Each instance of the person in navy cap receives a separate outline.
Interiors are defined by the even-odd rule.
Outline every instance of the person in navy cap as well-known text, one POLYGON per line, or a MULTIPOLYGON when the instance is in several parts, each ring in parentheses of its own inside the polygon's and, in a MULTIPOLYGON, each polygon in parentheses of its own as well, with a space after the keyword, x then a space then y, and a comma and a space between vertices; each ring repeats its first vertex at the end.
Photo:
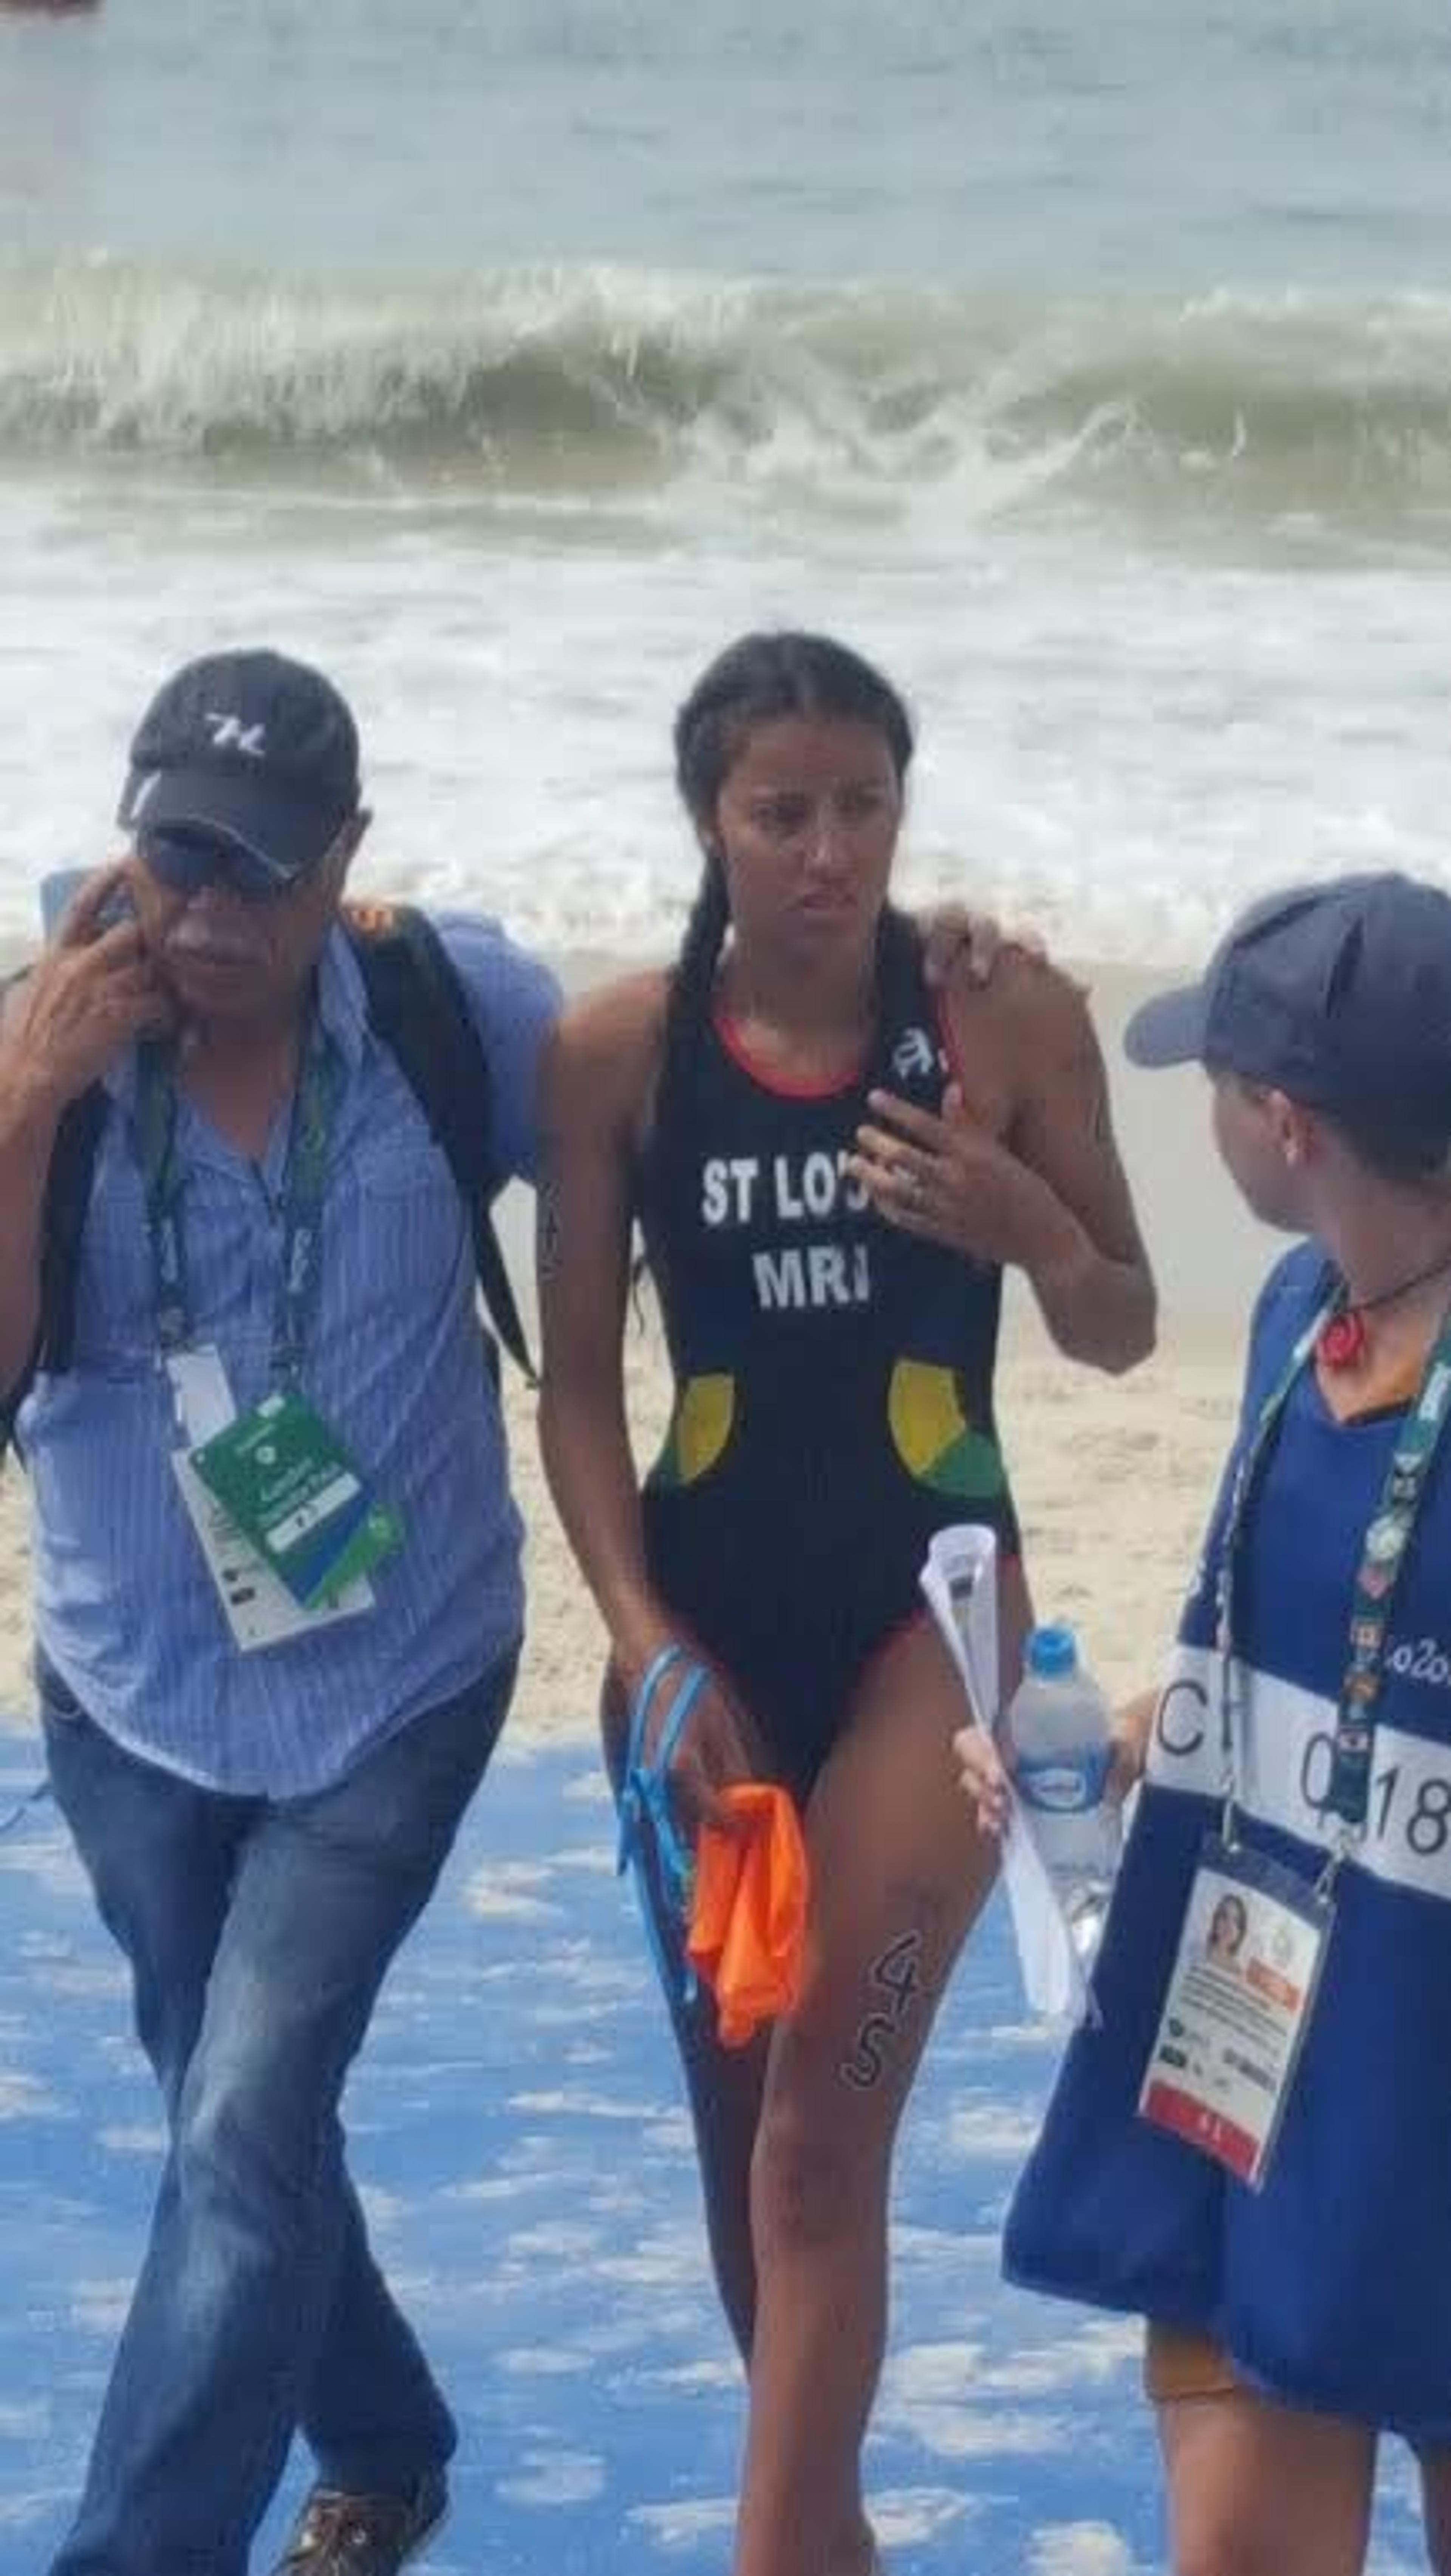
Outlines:
MULTIPOLYGON (((442 2518, 455 2424, 378 2266, 346 2167, 338 2102, 390 1960, 426 1902, 506 1714, 521 1636, 520 1524, 510 1494, 495 1375, 477 1313, 470 1213, 399 1058, 377 1027, 339 900, 367 823, 353 715, 328 679, 279 653, 248 650, 194 661, 163 688, 137 730, 120 809, 129 855, 89 879, 0 1025, 0 1395, 26 1393, 16 1432, 33 1480, 39 1690, 51 1781, 107 1923, 130 1960, 137 2028, 165 2099, 170 2145, 144 2261, 107 2389, 83 2495, 53 2576, 240 2576, 297 2429, 312 2447, 318 2481, 281 2563, 294 2576, 392 2576, 442 2518), (282 1396, 312 1462, 345 1453, 345 1486, 383 1551, 360 1578, 301 1599, 209 1509, 190 1455, 282 1396), (86 1188, 65 1366, 53 1343, 55 1178, 84 1136, 86 1188)), ((553 979, 486 923, 451 916, 432 923, 487 1066, 489 1145, 497 1175, 533 1175, 535 1062, 558 1001, 553 979)))
MULTIPOLYGON (((1128 1055, 1149 1068, 1199 1060, 1209 1073, 1218 1150, 1254 1213, 1302 1239, 1271 1272, 1254 1312, 1241 1417, 1163 1688, 1145 1703, 1142 1791, 1096 1972, 1094 2011, 1074 2037, 1006 2225, 1005 2268, 1015 2283, 1147 2317, 1147 2386, 1158 2412, 1177 2576, 1357 2576, 1365 2561, 1378 2436, 1399 2432, 1419 2454, 1429 2564, 1451 2570, 1451 1416, 1451 898, 1439 887, 1384 873, 1347 877, 1270 897, 1237 921, 1198 984, 1147 1003, 1127 1027, 1128 1055), (1208 1936, 1232 1901, 1243 1927, 1228 1978, 1208 1936)), ((964 1768, 985 1819, 1001 1818, 1003 1781, 990 1752, 962 1737, 964 1768)))

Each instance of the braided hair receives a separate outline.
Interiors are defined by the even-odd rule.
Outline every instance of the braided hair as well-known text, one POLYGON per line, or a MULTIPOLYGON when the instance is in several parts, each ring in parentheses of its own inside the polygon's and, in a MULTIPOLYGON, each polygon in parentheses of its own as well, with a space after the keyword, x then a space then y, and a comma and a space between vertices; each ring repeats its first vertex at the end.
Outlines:
MULTIPOLYGON (((722 855, 714 836, 717 800, 734 761, 755 727, 794 716, 865 723, 882 732, 900 784, 904 783, 914 750, 913 726, 903 701, 883 675, 851 649, 827 637, 800 631, 750 633, 727 648, 706 670, 682 705, 674 723, 676 784, 705 845, 704 869, 672 974, 667 1003, 657 1116, 674 1095, 710 1008, 718 962, 730 921, 722 855)), ((877 934, 878 1027, 891 1028, 894 1001, 912 973, 917 947, 915 930, 904 915, 885 908, 877 934)))

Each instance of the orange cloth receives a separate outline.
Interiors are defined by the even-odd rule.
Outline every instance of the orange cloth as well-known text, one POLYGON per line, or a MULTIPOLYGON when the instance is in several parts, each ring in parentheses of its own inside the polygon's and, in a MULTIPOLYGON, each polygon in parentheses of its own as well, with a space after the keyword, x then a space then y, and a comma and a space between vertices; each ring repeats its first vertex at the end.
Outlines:
POLYGON ((786 1790, 772 1784, 749 1781, 728 1787, 720 1795, 735 1828, 702 1825, 696 1840, 694 1892, 686 1946, 688 1958, 717 1998, 720 2040, 727 2048, 746 2045, 761 2024, 793 2008, 799 1996, 804 1960, 809 1868, 796 1809, 786 1790))

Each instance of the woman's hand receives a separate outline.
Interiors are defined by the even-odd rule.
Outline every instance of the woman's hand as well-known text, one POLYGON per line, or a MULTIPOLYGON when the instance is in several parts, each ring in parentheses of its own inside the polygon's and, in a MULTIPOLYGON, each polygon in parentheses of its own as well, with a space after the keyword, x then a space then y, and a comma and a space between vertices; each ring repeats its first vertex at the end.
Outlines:
POLYGON ((959 1765, 961 1786, 975 1806, 978 1829, 996 1841, 1003 1839, 1011 1814, 1008 1771, 988 1729, 975 1721, 954 1732, 951 1746, 959 1765))
POLYGON ((713 1674, 699 1695, 685 1723, 670 1765, 669 1778, 681 1825, 692 1844, 702 1824, 731 1832, 734 1823, 719 1794, 731 1783, 752 1778, 758 1768, 752 1756, 750 1727, 718 1679, 713 1674))
POLYGON ((1137 1694, 1117 1712, 1113 1726, 1113 1762, 1107 1785, 1107 1795, 1112 1802, 1122 1804, 1142 1778, 1146 1767, 1148 1748, 1161 1697, 1159 1688, 1150 1688, 1137 1694))
POLYGON ((895 1227, 981 1261, 1020 1267, 1036 1275, 1078 1251, 1082 1230, 1048 1185, 972 1114, 955 1082, 944 1093, 940 1115, 880 1090, 869 1094, 871 1121, 858 1129, 856 1153, 848 1159, 847 1171, 866 1191, 880 1215, 895 1227))
MULTIPOLYGON (((683 1835, 692 1843, 701 1823, 731 1831, 732 1821, 719 1793, 731 1783, 761 1776, 755 1731, 718 1675, 706 1665, 707 1677, 687 1713, 668 1766, 674 1812, 683 1835)), ((686 1656, 663 1675, 653 1695, 640 1750, 641 1763, 648 1770, 656 1763, 682 1689, 702 1662, 686 1640, 686 1656)), ((643 1665, 625 1675, 632 1692, 638 1689, 643 1665)))
MULTIPOLYGON (((1001 1840, 1010 1819, 1011 1748, 1005 1738, 1001 1749, 988 1729, 974 1722, 958 1730, 951 1739, 963 1789, 975 1805, 979 1830, 1001 1840)), ((1121 1806, 1143 1775, 1148 1743, 1160 1696, 1156 1688, 1139 1693, 1117 1713, 1112 1728, 1113 1759, 1104 1794, 1111 1803, 1121 1806)))

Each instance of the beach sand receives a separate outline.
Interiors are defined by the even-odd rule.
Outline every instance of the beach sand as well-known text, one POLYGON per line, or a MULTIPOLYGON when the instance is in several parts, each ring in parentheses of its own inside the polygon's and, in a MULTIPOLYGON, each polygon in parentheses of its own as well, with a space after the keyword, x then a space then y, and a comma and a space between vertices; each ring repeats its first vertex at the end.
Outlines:
MULTIPOLYGON (((1212 1156, 1201 1076, 1142 1077, 1120 1068, 1117 1033, 1144 980, 1121 972, 1085 972, 1112 1067, 1119 1130, 1164 1296, 1160 1349, 1149 1363, 1118 1381, 1066 1362, 1050 1348, 1025 1294, 1009 1295, 1000 1383, 1001 1413, 1039 1615, 1069 1617, 1080 1629, 1086 1658, 1116 1694, 1152 1681, 1169 1638, 1212 1497, 1235 1406, 1248 1301, 1276 1246, 1243 1215, 1212 1156)), ((517 1485, 529 1529, 530 1634, 512 1728, 521 1738, 558 1739, 591 1731, 602 1632, 557 1528, 538 1467, 531 1396, 514 1383, 507 1398, 517 1485)), ((11 1463, 0 1475, 0 1716, 8 1727, 29 1723, 30 1693, 24 1480, 11 1463)), ((654 1325, 629 1339, 631 1410, 640 1458, 650 1457, 667 1415, 667 1376, 654 1325)), ((506 1212, 512 1267, 522 1280, 527 1262, 523 1193, 506 1212)), ((577 988, 587 974, 579 960, 566 962, 567 981, 577 988)))
MULTIPOLYGON (((1113 1381, 1061 1361, 1028 1326, 1015 1334, 1001 1376, 1002 1423, 1023 1522, 1033 1589, 1040 1615, 1067 1617, 1079 1627, 1086 1656, 1112 1691, 1126 1690, 1153 1679, 1198 1544, 1231 1420, 1238 1370, 1228 1350, 1165 1351, 1126 1379, 1113 1381)), ((512 1727, 519 1733, 548 1740, 591 1730, 602 1633, 553 1517, 540 1475, 529 1394, 515 1386, 508 1400, 518 1490, 529 1528, 530 1633, 512 1727)), ((10 1725, 31 1706, 24 1479, 8 1468, 0 1488, 0 1712, 10 1725)), ((665 1421, 668 1381, 654 1330, 631 1347, 631 1406, 641 1455, 646 1458, 665 1421)))

